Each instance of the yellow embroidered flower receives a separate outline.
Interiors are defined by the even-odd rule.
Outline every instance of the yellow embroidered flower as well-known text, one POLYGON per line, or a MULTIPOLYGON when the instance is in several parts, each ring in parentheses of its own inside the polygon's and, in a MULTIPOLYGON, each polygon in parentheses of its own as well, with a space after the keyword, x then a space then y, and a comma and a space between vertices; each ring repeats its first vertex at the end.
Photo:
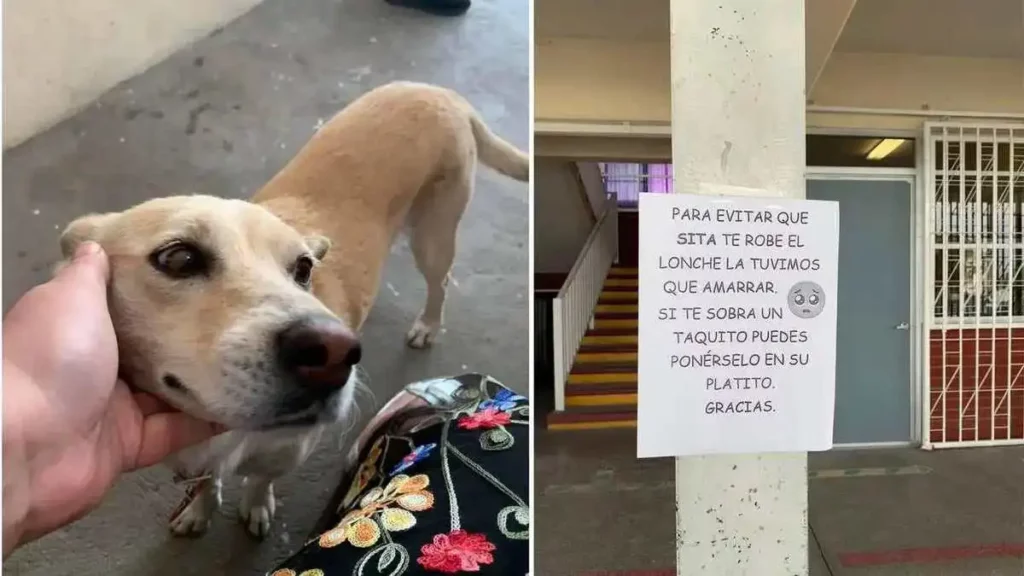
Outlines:
POLYGON ((392 478, 385 488, 376 487, 370 490, 360 501, 360 508, 347 513, 335 528, 321 535, 318 542, 321 547, 330 548, 348 542, 358 548, 367 548, 376 544, 381 536, 381 527, 389 532, 399 532, 407 530, 416 525, 416 519, 412 512, 420 512, 432 508, 434 501, 434 495, 426 489, 429 485, 429 478, 423 474, 415 476, 398 475, 392 478))
POLYGON ((347 493, 341 504, 342 509, 350 507, 355 499, 362 493, 376 475, 378 462, 383 453, 383 444, 386 437, 380 436, 371 448, 366 458, 359 467, 347 493))
POLYGON ((310 569, 302 572, 297 576, 325 576, 324 570, 318 569, 310 569))

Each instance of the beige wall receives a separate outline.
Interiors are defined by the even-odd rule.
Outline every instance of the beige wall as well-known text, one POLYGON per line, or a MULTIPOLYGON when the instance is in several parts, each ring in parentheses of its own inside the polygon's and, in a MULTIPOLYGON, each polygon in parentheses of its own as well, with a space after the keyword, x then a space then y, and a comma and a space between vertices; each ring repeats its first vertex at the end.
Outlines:
POLYGON ((561 38, 557 39, 538 39, 535 51, 535 118, 548 120, 668 121, 670 114, 670 88, 668 44, 663 42, 644 43, 593 39, 561 38))
POLYGON ((535 184, 534 201, 535 226, 534 249, 535 253, 534 268, 537 273, 566 273, 570 271, 594 224, 594 216, 578 186, 575 171, 570 163, 565 161, 539 158, 535 161, 534 180, 535 184))
POLYGON ((4 148, 15 145, 71 115, 120 82, 143 71, 217 27, 236 18, 258 4, 258 0, 3 0, 4 148))

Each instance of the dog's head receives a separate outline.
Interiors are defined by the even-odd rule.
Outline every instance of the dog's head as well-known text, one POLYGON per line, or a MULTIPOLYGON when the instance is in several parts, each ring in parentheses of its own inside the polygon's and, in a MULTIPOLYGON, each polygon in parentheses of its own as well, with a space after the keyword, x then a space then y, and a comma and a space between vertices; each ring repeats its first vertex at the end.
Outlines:
POLYGON ((332 313, 311 293, 311 276, 331 244, 322 236, 304 236, 262 207, 243 201, 201 196, 176 196, 149 201, 123 212, 87 215, 71 223, 61 236, 61 249, 67 259, 83 241, 97 241, 109 255, 111 266, 109 303, 120 350, 121 371, 126 380, 191 414, 232 427, 257 428, 312 424, 337 419, 351 402, 355 365, 360 361, 360 345, 352 328, 332 313))

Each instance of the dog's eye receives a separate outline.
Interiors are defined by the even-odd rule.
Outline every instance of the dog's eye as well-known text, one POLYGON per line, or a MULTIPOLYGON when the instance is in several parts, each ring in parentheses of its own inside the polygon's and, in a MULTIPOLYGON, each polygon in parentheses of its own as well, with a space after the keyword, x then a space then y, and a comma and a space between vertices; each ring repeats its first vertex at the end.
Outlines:
POLYGON ((295 282, 304 287, 308 287, 310 283, 312 271, 314 265, 312 259, 306 256, 302 256, 297 259, 294 266, 293 275, 295 282))
POLYGON ((177 278, 187 278, 205 274, 208 270, 208 261, 206 256, 198 247, 185 243, 176 243, 161 249, 154 253, 151 259, 152 263, 156 269, 170 276, 177 278))

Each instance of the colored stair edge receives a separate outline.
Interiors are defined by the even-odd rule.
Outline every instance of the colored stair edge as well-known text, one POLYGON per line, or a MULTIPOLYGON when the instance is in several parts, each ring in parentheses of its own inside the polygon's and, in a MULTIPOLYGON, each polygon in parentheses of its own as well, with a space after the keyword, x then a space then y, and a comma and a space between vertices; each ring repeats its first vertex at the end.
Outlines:
POLYGON ((608 353, 623 353, 638 354, 638 345, 635 343, 630 344, 612 343, 593 343, 591 344, 582 344, 579 350, 579 354, 608 353))
POLYGON ((636 374, 637 368, 635 360, 629 363, 610 363, 606 362, 584 363, 575 363, 569 375, 576 374, 609 374, 613 373, 618 374, 636 374))
POLYGON ((588 331, 585 335, 585 337, 592 336, 631 336, 635 337, 639 334, 636 326, 630 327, 613 327, 595 328, 588 331))
POLYGON ((630 269, 612 268, 608 274, 607 279, 638 279, 638 273, 637 269, 630 269))

